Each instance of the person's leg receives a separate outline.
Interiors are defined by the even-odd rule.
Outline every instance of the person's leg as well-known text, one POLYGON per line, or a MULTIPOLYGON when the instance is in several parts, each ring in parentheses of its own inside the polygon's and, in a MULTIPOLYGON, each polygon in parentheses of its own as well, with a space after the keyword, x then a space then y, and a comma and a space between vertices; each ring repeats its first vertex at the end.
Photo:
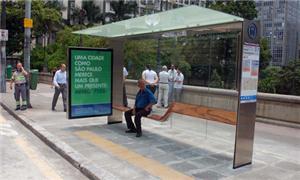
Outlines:
POLYGON ((127 126, 127 128, 130 130, 125 132, 136 132, 136 129, 132 121, 133 109, 129 109, 131 110, 126 111, 124 114, 127 126))
POLYGON ((171 104, 174 100, 174 92, 173 94, 174 88, 174 84, 175 83, 171 82, 169 84, 169 94, 168 92, 169 96, 168 99, 169 97, 169 101, 171 104))
POLYGON ((66 105, 67 101, 67 88, 68 87, 65 86, 61 87, 61 89, 62 97, 64 110, 66 113, 67 107, 67 103, 66 105))
POLYGON ((178 91, 177 90, 179 89, 175 88, 174 89, 174 96, 175 102, 178 102, 178 91))
POLYGON ((24 85, 20 86, 20 91, 22 99, 22 103, 21 110, 26 110, 27 108, 27 101, 26 97, 27 99, 26 94, 26 87, 27 86, 24 85))
POLYGON ((124 83, 123 88, 123 104, 126 108, 128 106, 128 102, 126 92, 126 88, 124 83))
POLYGON ((141 122, 141 118, 144 116, 145 117, 151 113, 147 111, 146 112, 143 108, 142 110, 137 111, 135 116, 135 120, 134 118, 137 133, 137 137, 140 137, 142 134, 141 122))
POLYGON ((20 110, 20 87, 16 85, 15 86, 15 95, 16 105, 16 109, 14 110, 20 110))
POLYGON ((59 88, 55 87, 55 90, 52 102, 52 110, 55 110, 55 105, 56 107, 57 100, 59 96, 60 92, 59 88))
POLYGON ((182 88, 179 88, 178 91, 178 102, 181 102, 182 90, 182 88))
POLYGON ((159 85, 158 99, 157 106, 160 107, 162 106, 161 100, 163 95, 163 91, 162 84, 159 85))
POLYGON ((169 88, 168 84, 165 84, 164 87, 164 91, 163 95, 165 104, 164 103, 164 107, 168 107, 168 94, 169 88))

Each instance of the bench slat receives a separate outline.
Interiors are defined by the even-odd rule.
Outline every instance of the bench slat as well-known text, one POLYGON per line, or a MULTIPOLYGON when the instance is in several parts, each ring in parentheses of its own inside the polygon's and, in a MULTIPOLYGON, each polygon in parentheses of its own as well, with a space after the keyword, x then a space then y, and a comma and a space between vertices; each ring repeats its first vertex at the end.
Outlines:
MULTIPOLYGON (((228 124, 232 125, 236 125, 236 114, 235 112, 227 111, 222 109, 212 108, 196 105, 187 104, 183 103, 178 103, 176 102, 171 104, 171 105, 168 109, 162 116, 155 114, 153 114, 146 117, 161 122, 167 121, 171 113, 176 113, 194 117, 210 120, 214 121, 228 124)), ((130 108, 122 106, 123 105, 113 105, 113 108, 117 110, 125 112, 125 111, 130 110, 130 108)))

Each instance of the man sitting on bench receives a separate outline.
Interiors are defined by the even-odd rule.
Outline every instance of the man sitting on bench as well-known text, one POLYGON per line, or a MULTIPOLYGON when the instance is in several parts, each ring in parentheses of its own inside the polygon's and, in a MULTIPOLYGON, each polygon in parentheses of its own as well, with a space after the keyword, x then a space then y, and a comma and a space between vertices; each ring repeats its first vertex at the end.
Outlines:
POLYGON ((153 94, 150 90, 146 88, 146 83, 144 80, 140 79, 138 82, 138 86, 140 89, 137 94, 136 97, 134 108, 129 110, 125 112, 125 117, 128 129, 130 129, 125 132, 128 133, 136 133, 136 137, 140 137, 142 136, 141 119, 144 115, 145 116, 149 115, 152 109, 152 106, 157 103, 155 98, 153 94), (131 116, 132 116, 135 115, 134 124, 133 123, 131 116))

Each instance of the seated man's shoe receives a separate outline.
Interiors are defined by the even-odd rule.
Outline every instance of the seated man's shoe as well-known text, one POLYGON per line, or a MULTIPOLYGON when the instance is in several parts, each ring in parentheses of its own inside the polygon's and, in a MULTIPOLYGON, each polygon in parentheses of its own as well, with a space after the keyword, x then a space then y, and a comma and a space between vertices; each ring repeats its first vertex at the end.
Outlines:
POLYGON ((134 130, 131 129, 124 132, 128 133, 136 133, 136 130, 135 130, 134 130))
POLYGON ((141 137, 142 135, 142 133, 138 133, 137 132, 136 137, 141 137))
POLYGON ((16 110, 20 110, 20 106, 16 106, 15 110, 18 111, 16 110))
POLYGON ((27 106, 26 105, 22 105, 20 109, 22 110, 20 111, 23 111, 27 109, 27 106))

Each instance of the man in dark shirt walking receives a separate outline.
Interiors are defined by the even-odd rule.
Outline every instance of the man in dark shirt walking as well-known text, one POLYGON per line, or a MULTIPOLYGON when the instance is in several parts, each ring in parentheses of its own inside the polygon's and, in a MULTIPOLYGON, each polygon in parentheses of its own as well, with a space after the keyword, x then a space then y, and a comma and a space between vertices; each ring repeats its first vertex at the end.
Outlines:
POLYGON ((140 79, 138 82, 138 86, 140 89, 137 94, 136 97, 134 108, 129 110, 125 112, 125 117, 128 129, 130 129, 125 132, 128 133, 136 133, 136 137, 140 137, 142 136, 141 119, 143 116, 146 116, 150 114, 153 105, 156 104, 156 99, 153 94, 150 90, 146 88, 146 84, 144 80, 140 79), (133 122, 131 116, 135 115, 134 122, 133 124, 133 122))

